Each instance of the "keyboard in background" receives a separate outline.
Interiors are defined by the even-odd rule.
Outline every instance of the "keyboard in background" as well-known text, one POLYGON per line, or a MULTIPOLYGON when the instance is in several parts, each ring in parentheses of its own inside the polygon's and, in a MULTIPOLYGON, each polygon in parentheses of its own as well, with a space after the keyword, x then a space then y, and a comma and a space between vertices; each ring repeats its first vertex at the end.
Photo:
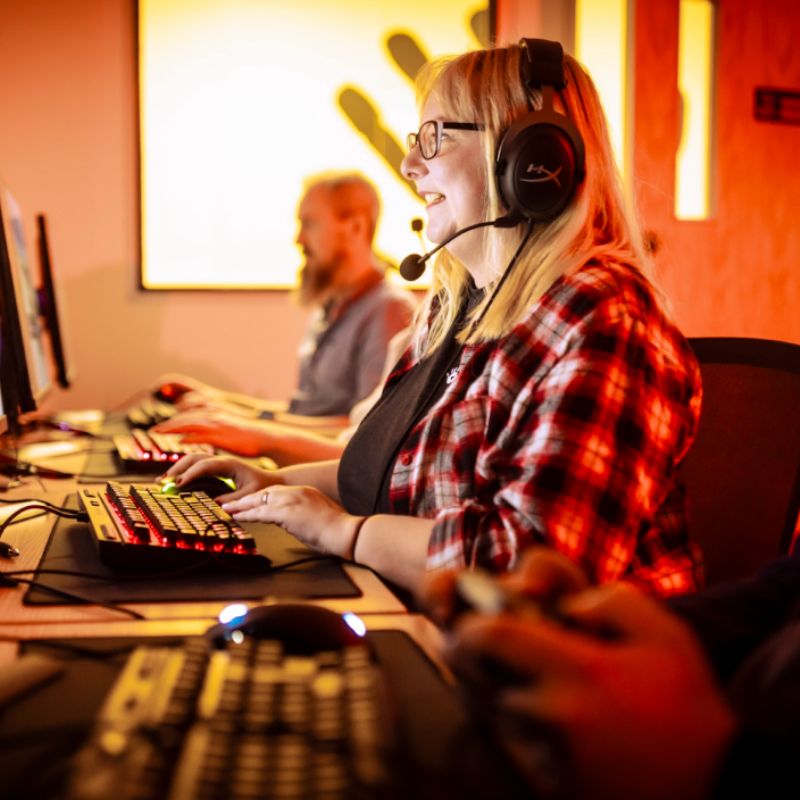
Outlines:
POLYGON ((113 436, 112 440, 114 444, 117 459, 123 469, 135 473, 146 473, 161 474, 172 464, 185 455, 192 454, 214 455, 215 451, 212 445, 195 443, 181 443, 181 434, 159 434, 152 431, 147 432, 141 429, 135 428, 130 433, 113 436))
POLYGON ((126 412, 126 417, 130 425, 134 428, 144 428, 146 429, 171 418, 177 413, 177 409, 174 404, 153 398, 144 398, 139 404, 130 408, 126 412))
POLYGON ((254 539, 226 512, 204 492, 186 492, 175 495, 163 495, 156 486, 132 485, 128 488, 117 482, 108 482, 104 490, 78 489, 79 506, 89 515, 89 528, 101 561, 112 568, 122 571, 154 572, 206 564, 210 567, 255 570, 268 568, 271 561, 258 552, 254 539))

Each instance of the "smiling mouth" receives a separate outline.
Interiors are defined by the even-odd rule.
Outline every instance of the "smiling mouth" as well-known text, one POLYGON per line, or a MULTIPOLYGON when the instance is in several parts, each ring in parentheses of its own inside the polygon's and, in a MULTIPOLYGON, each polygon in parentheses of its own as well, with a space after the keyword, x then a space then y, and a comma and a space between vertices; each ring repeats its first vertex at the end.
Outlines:
POLYGON ((444 199, 444 195, 439 193, 431 192, 429 193, 424 193, 423 198, 428 206, 432 205, 441 201, 444 199))

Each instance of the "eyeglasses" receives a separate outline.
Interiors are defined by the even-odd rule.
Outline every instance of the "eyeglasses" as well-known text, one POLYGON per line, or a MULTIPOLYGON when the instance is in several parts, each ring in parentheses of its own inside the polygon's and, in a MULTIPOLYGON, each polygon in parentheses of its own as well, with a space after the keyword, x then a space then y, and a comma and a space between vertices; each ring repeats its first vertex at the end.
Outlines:
POLYGON ((442 131, 446 129, 481 131, 485 129, 484 124, 472 123, 442 122, 435 120, 431 120, 423 123, 417 133, 410 133, 407 138, 407 150, 410 154, 416 145, 420 145, 420 153, 424 159, 429 160, 435 157, 440 151, 442 131))

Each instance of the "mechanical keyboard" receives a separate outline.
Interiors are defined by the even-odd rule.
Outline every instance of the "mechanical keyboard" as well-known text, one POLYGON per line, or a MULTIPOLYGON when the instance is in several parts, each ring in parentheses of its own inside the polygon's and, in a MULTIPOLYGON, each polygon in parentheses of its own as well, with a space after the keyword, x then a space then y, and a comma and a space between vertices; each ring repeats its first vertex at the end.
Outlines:
POLYGON ((307 651, 280 639, 238 636, 217 649, 205 639, 189 639, 180 647, 141 646, 134 650, 95 719, 89 740, 75 756, 64 800, 211 800, 226 798, 280 798, 284 800, 381 800, 399 797, 392 719, 386 712, 388 692, 367 646, 361 643, 334 650, 307 651))
POLYGON ((263 570, 269 567, 269 560, 258 552, 254 539, 226 512, 204 492, 185 492, 175 495, 165 495, 154 485, 133 485, 128 488, 117 482, 108 482, 104 490, 81 488, 78 492, 79 505, 88 513, 90 531, 102 562, 121 571, 158 571, 205 565, 230 569, 263 570))
POLYGON ((151 398, 144 398, 139 404, 128 409, 126 413, 126 418, 131 426, 137 428, 149 428, 159 423, 169 419, 177 413, 176 407, 171 403, 151 398))
POLYGON ((203 444, 181 443, 181 434, 160 434, 150 431, 134 428, 130 434, 113 436, 113 440, 116 450, 116 456, 123 469, 135 472, 142 472, 158 474, 166 470, 170 464, 175 462, 185 455, 196 453, 210 455, 216 453, 212 445, 203 444))

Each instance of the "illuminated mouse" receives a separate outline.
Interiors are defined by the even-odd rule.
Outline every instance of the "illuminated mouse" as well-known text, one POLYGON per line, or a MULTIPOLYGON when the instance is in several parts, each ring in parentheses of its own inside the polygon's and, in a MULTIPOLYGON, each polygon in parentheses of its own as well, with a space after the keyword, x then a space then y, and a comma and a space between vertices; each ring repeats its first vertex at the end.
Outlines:
POLYGON ((199 477, 180 486, 176 485, 174 480, 170 479, 161 484, 160 489, 161 493, 165 495, 171 496, 189 492, 204 492, 213 499, 221 495, 235 491, 236 487, 232 479, 219 476, 205 475, 199 477))
POLYGON ((226 623, 219 623, 208 630, 205 636, 218 646, 223 646, 225 641, 232 638, 234 632, 239 631, 247 637, 282 640, 287 651, 295 654, 312 653, 328 650, 338 650, 364 643, 362 621, 351 614, 342 615, 320 606, 295 603, 281 603, 273 605, 256 607, 226 623))
POLYGON ((178 382, 171 382, 161 385, 154 393, 155 398, 163 402, 175 403, 187 393, 192 391, 191 387, 185 385, 178 382))

